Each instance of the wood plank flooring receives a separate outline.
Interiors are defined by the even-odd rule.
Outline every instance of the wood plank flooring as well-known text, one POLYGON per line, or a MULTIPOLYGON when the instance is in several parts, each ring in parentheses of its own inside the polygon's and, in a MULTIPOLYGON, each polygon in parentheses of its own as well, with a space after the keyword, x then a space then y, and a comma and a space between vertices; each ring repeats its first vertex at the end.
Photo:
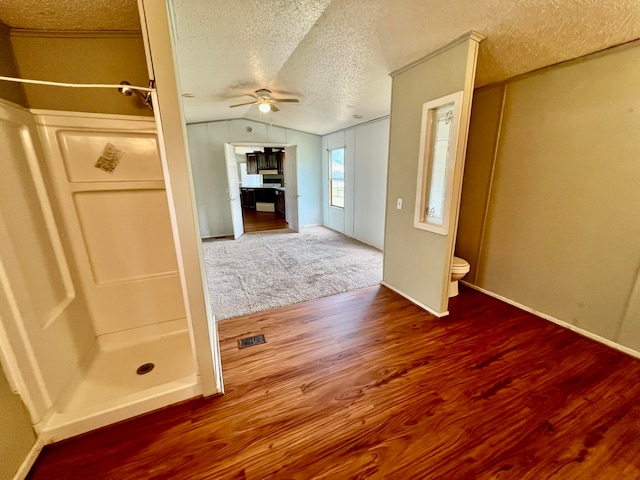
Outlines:
POLYGON ((31 479, 312 479, 640 479, 640 362, 478 292, 466 289, 450 303, 451 316, 439 321, 384 287, 374 287, 223 322, 220 326, 226 396, 193 400, 46 448, 32 471, 31 479), (268 343, 238 350, 237 339, 262 332, 268 343))
POLYGON ((284 229, 288 228, 288 224, 282 215, 274 212, 258 212, 254 210, 243 209, 243 215, 244 229, 246 233, 271 230, 284 229))

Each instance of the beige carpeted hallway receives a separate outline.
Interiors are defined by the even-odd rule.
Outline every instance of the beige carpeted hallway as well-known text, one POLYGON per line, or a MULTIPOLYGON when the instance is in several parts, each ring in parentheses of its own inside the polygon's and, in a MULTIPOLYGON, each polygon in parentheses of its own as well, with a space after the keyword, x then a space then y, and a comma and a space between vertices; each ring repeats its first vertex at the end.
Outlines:
POLYGON ((244 234, 240 239, 208 239, 203 242, 204 253, 212 310, 217 320, 226 319, 380 284, 382 277, 382 251, 329 229, 321 226, 304 228, 300 233, 284 230, 244 234))

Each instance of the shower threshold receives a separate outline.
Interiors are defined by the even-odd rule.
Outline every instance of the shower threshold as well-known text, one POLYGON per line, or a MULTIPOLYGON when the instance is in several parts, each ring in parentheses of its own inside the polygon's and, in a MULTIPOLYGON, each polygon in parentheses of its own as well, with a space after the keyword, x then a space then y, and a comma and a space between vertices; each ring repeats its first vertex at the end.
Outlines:
POLYGON ((34 427, 46 444, 77 435, 202 394, 197 382, 196 370, 188 330, 167 331, 138 343, 130 342, 131 335, 113 334, 100 337, 84 365, 80 367, 75 378, 57 403, 55 409, 34 427), (145 374, 137 373, 142 366, 145 374), (154 364, 151 370, 146 364, 154 364))

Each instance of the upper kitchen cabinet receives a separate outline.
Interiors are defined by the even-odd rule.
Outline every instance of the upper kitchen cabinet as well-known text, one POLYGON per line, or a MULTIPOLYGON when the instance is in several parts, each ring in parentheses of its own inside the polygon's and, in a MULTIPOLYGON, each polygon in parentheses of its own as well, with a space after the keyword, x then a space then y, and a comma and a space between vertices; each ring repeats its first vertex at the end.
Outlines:
POLYGON ((247 162, 247 174, 283 174, 284 156, 284 151, 274 151, 269 148, 265 148, 265 152, 255 152, 246 154, 247 162))
POLYGON ((270 170, 269 165, 267 161, 267 153, 263 152, 259 152, 255 155, 257 155, 258 173, 264 173, 265 170, 270 170))
POLYGON ((284 165, 285 153, 284 151, 280 151, 278 156, 277 159, 277 169, 279 174, 284 174, 284 165))
POLYGON ((253 152, 255 153, 247 153, 246 156, 246 164, 247 174, 251 175, 254 174, 258 174, 258 165, 257 152, 253 152))

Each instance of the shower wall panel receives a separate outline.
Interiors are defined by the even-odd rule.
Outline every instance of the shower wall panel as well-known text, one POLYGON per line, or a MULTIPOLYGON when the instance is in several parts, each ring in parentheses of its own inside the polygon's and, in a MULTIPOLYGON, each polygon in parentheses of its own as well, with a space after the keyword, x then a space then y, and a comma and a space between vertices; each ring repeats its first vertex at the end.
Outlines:
POLYGON ((45 142, 58 196, 64 212, 64 220, 71 234, 71 243, 88 299, 96 333, 102 335, 167 321, 186 318, 166 194, 158 148, 154 122, 140 117, 122 117, 78 114, 54 115, 41 113, 37 117, 45 142))
POLYGON ((90 349, 95 337, 91 324, 86 321, 88 314, 65 247, 66 235, 59 227, 57 207, 48 194, 51 188, 35 124, 29 112, 11 103, 0 101, 0 149, 3 153, 0 165, 0 303, 1 334, 0 343, 9 377, 21 392, 35 423, 53 403, 77 366, 90 349))

